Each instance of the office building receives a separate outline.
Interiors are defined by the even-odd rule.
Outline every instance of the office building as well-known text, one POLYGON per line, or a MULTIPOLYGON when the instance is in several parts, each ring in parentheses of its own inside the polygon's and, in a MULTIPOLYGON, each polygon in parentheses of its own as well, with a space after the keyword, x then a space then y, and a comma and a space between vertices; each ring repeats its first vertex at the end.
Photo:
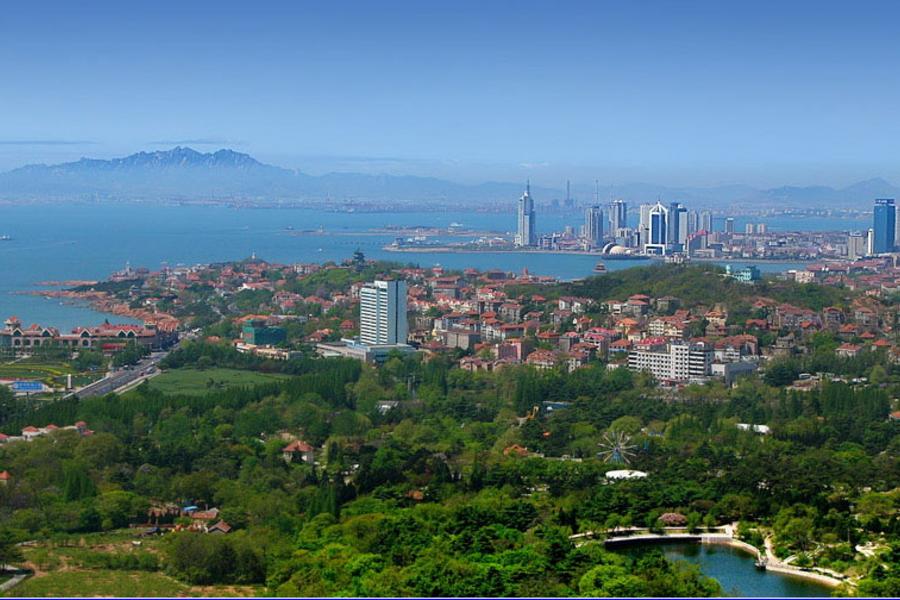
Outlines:
POLYGON ((276 345, 286 341, 286 330, 281 327, 267 325, 266 319, 253 319, 244 323, 242 327, 241 336, 242 341, 247 344, 262 346, 263 345, 276 345))
POLYGON ((372 345, 399 344, 406 344, 408 335, 407 306, 407 286, 405 281, 393 280, 377 280, 360 288, 360 341, 364 344, 372 345))
POLYGON ((677 238, 672 242, 673 250, 679 251, 683 250, 687 242, 690 232, 689 215, 686 209, 682 207, 679 210, 679 218, 677 232, 677 238))
POLYGON ((603 212, 600 206, 592 206, 585 209, 585 219, 583 237, 591 246, 597 247, 601 246, 603 242, 604 232, 603 212))
POLYGON ((518 200, 517 221, 517 233, 515 239, 515 245, 522 247, 531 247, 536 245, 535 222, 534 202, 530 195, 530 181, 526 186, 526 190, 522 197, 518 200))
POLYGON ((616 200, 610 204, 609 211, 610 233, 612 237, 616 237, 619 235, 619 231, 628 227, 627 220, 627 205, 625 201, 621 200, 616 200))
POLYGON ((713 233, 713 219, 711 211, 706 210, 701 213, 700 220, 700 229, 708 232, 709 233, 713 233))
POLYGON ((733 217, 729 217, 725 219, 725 233, 732 236, 735 232, 735 222, 733 217))
POLYGON ((688 211, 680 202, 671 202, 668 211, 667 224, 668 228, 667 239, 668 244, 673 251, 680 251, 687 240, 688 232, 688 211))
POLYGON ((874 254, 879 254, 893 251, 895 244, 896 213, 895 204, 893 199, 876 199, 875 203, 873 219, 873 229, 874 233, 873 246, 874 254))
POLYGON ((667 249, 668 237, 668 221, 669 211, 661 203, 657 202, 657 204, 650 207, 647 212, 648 223, 647 240, 644 246, 645 253, 661 254, 665 254, 667 249))

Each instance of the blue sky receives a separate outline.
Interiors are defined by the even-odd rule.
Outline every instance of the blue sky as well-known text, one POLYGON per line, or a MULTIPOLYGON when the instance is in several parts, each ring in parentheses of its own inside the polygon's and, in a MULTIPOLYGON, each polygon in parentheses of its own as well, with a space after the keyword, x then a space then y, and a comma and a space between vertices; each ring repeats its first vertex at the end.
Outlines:
POLYGON ((900 183, 900 37, 896 33, 900 2, 639 2, 420 1, 416 2, 277 2, 25 3, 5 5, 0 26, 0 170, 31 162, 53 162, 87 156, 107 157, 182 143, 204 150, 230 146, 276 164, 312 172, 345 170, 433 175, 461 181, 525 178, 556 187, 567 177, 580 182, 622 183, 640 181, 674 185, 754 184, 844 184, 879 175, 900 183))

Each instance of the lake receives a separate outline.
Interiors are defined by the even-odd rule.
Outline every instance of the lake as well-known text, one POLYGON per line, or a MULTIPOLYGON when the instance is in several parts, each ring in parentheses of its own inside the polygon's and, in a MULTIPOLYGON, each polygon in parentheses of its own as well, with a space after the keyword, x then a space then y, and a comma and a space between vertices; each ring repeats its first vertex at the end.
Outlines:
MULTIPOLYGON (((238 209, 221 206, 188 206, 132 203, 85 203, 12 206, 0 207, 0 235, 10 235, 13 240, 0 242, 0 317, 15 314, 28 323, 36 322, 63 329, 100 323, 106 317, 87 308, 61 304, 57 301, 14 293, 34 289, 37 281, 103 278, 126 264, 151 268, 244 259, 252 254, 274 262, 318 262, 347 259, 357 247, 367 256, 428 266, 494 268, 517 272, 527 268, 531 273, 569 279, 591 276, 597 257, 578 255, 503 253, 395 253, 382 250, 395 236, 363 234, 368 229, 393 225, 406 226, 419 225, 445 227, 454 222, 473 228, 508 231, 515 227, 515 214, 467 211, 383 213, 332 212, 306 209, 238 209), (295 233, 304 230, 314 230, 323 226, 325 235, 295 233)), ((848 229, 861 227, 865 223, 840 219, 796 219, 772 218, 749 220, 768 223, 770 230, 801 229, 848 229)), ((545 213, 537 212, 538 232, 561 230, 566 224, 579 225, 583 217, 580 211, 545 213)), ((644 261, 607 261, 607 268, 612 271, 648 263, 644 261)), ((784 271, 800 264, 760 264, 763 271, 784 271)), ((738 229, 746 220, 738 218, 738 229)))
MULTIPOLYGON (((806 579, 755 569, 754 558, 748 553, 732 546, 713 544, 685 543, 663 543, 654 545, 670 560, 683 560, 698 565, 704 574, 719 581, 726 595, 740 597, 829 597, 832 589, 806 579)), ((630 548, 621 552, 636 552, 637 548, 630 548)))

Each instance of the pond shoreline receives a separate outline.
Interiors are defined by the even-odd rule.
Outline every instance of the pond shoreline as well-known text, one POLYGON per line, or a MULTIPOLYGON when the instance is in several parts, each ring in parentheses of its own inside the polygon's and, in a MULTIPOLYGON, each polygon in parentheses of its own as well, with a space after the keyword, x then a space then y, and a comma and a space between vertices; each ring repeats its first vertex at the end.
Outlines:
POLYGON ((808 580, 834 589, 845 583, 853 584, 848 580, 843 580, 820 572, 805 570, 785 564, 773 555, 764 554, 756 547, 744 541, 734 538, 732 533, 726 528, 726 533, 678 533, 631 535, 607 538, 603 543, 608 546, 632 546, 642 544, 667 543, 683 543, 707 545, 723 545, 738 549, 757 559, 764 556, 768 561, 765 571, 808 580))

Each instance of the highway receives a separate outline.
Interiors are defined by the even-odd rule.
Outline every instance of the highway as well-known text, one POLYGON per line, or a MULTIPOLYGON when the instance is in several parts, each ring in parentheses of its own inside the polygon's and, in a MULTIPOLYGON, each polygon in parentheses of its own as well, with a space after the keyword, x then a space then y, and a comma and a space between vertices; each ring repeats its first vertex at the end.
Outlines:
POLYGON ((102 379, 74 391, 65 397, 76 396, 81 399, 108 394, 156 371, 158 363, 166 356, 168 352, 155 352, 135 365, 112 372, 102 379))

